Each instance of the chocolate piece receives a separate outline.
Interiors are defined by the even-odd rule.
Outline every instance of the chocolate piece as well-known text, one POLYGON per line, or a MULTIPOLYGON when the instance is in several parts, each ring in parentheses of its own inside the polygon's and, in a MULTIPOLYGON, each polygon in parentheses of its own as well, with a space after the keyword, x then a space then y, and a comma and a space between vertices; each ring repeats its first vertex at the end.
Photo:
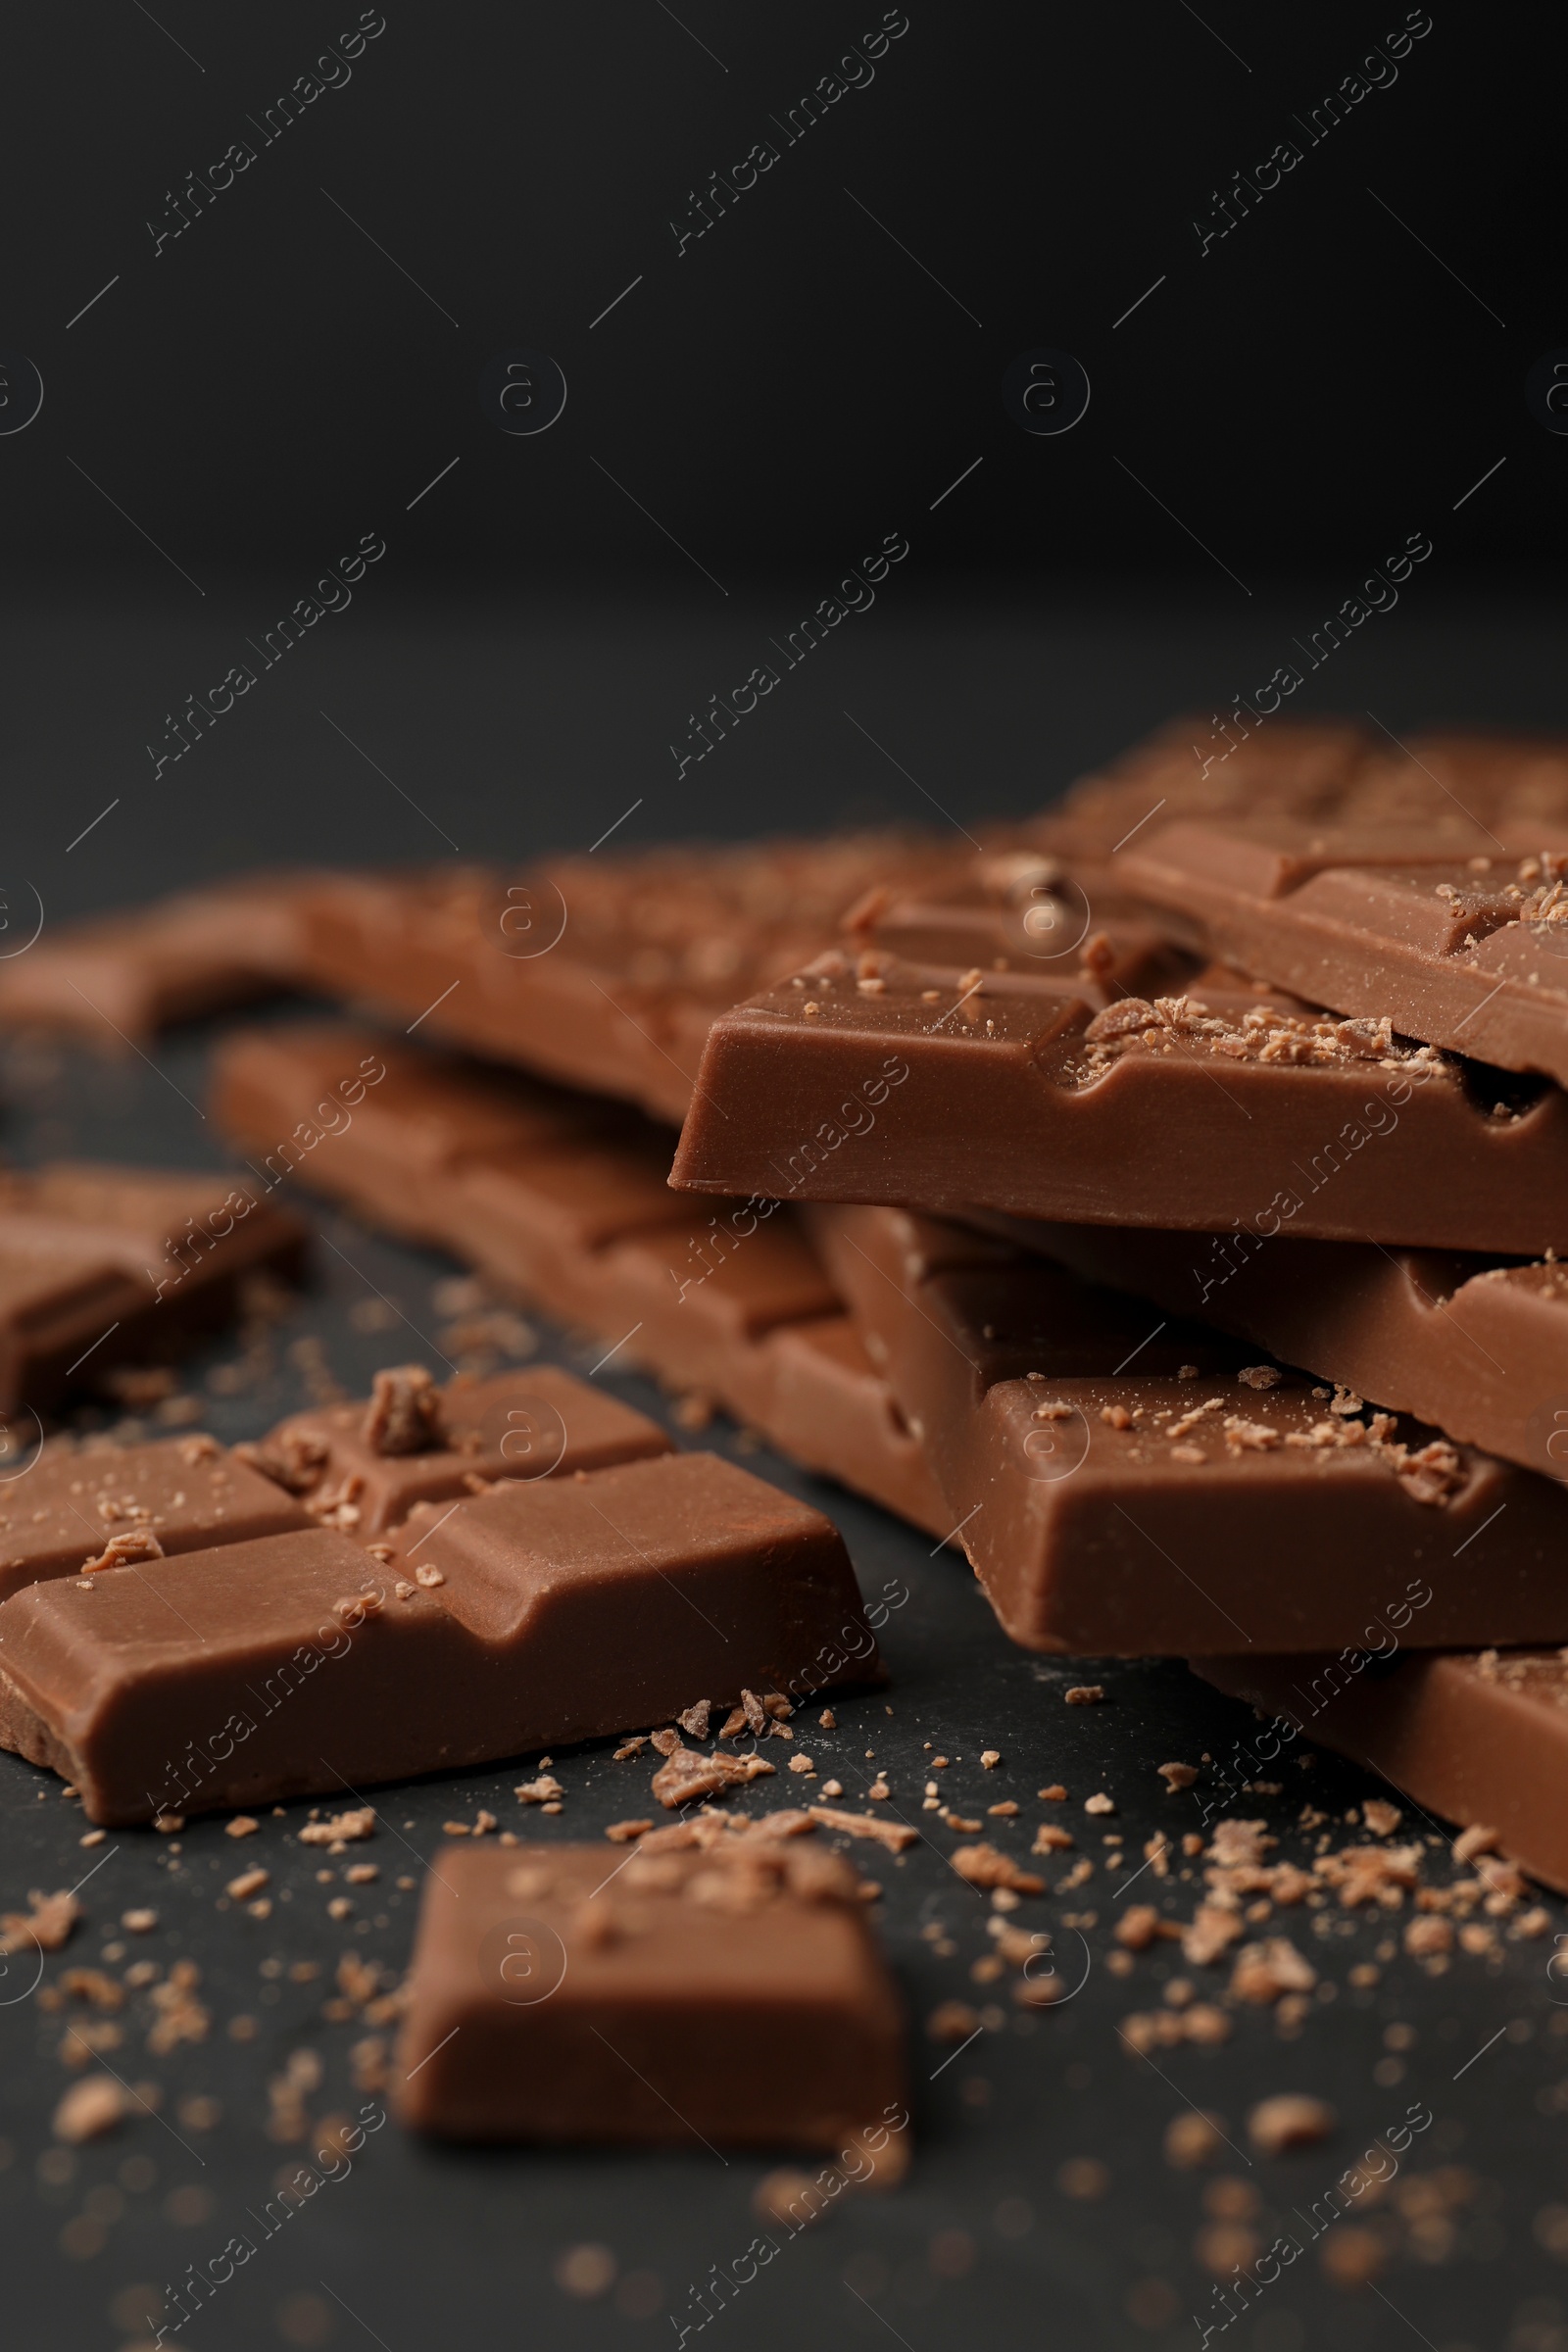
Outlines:
POLYGON ((1362 1418, 1354 1400, 1245 1357, 1234 1344, 964 1230, 891 1209, 823 1209, 814 1219, 830 1264, 927 1455, 967 1551, 1007 1633, 1027 1647, 1091 1654, 1190 1653, 1220 1638, 1257 1652, 1335 1646, 1358 1640, 1374 1600, 1422 1592, 1407 1641, 1425 1646, 1568 1640, 1568 1587, 1560 1571, 1568 1499, 1561 1487, 1383 1413, 1362 1418))
POLYGON ((124 1447, 98 1441, 85 1444, 51 1438, 22 1471, 0 1484, 0 1600, 44 1580, 77 1575, 114 1545, 132 1560, 190 1552, 216 1557, 213 1548, 310 1526, 301 1506, 240 1457, 203 1434, 124 1447))
POLYGON ((291 1274, 298 1266, 304 1237, 296 1218, 259 1197, 255 1187, 224 1178, 76 1163, 55 1163, 39 1169, 0 1173, 0 1412, 54 1403, 78 1372, 90 1381, 115 1364, 172 1355, 229 1312, 240 1279, 263 1263, 291 1274))
POLYGON ((836 1680, 878 1676, 875 1646, 839 1535, 821 1516, 713 1455, 670 1455, 531 1484, 505 1483, 469 1501, 421 1505, 389 1540, 385 1563, 331 1528, 287 1534, 26 1589, 0 1605, 0 1742, 69 1776, 92 1820, 117 1823, 256 1803, 475 1764, 672 1719, 697 1690, 730 1694, 744 1682, 809 1692, 836 1680))
POLYGON ((645 1364, 666 1382, 714 1397, 807 1467, 831 1475, 939 1536, 950 1524, 921 1458, 791 1216, 764 1200, 691 1204, 664 1183, 674 1137, 634 1115, 518 1078, 507 1086, 458 1063, 391 1047, 364 1033, 290 1027, 235 1036, 218 1052, 215 1114, 243 1148, 267 1151, 267 1136, 318 1134, 320 1147, 300 1145, 297 1173, 397 1230, 442 1245, 561 1320, 600 1331, 619 1361, 645 1364), (338 1108, 342 1073, 380 1069, 352 1110, 338 1108), (315 1101, 327 1106, 318 1119, 301 1116, 315 1101))
POLYGON ((1379 1624, 1360 1637, 1376 1645, 1336 1656, 1197 1657, 1194 1669, 1222 1690, 1275 1715, 1275 1724, 1249 1743, 1266 1760, 1298 1736, 1336 1749, 1378 1772, 1419 1808, 1427 1808, 1471 1831, 1455 1851, 1464 1860, 1499 1846, 1524 1869, 1560 1892, 1568 1892, 1568 1815, 1560 1796, 1568 1761, 1568 1667, 1559 1651, 1518 1650, 1410 1657, 1384 1664, 1398 1644, 1398 1633, 1379 1624))
POLYGON ((1390 1019, 1403 1033, 1511 1070, 1568 1079, 1568 826, 1554 827, 1555 851, 1536 834, 1507 853, 1495 833, 1454 811, 1448 818, 1345 830, 1261 818, 1172 826, 1127 852, 1128 878, 1136 888, 1200 919, 1215 955, 1347 1015, 1390 1019))
POLYGON ((846 1864, 797 1843, 748 1839, 694 1852, 636 1853, 618 1868, 602 1847, 557 1844, 446 1852, 425 1885, 407 2019, 398 2048, 398 2111, 405 2125, 452 2138, 599 2144, 798 2149, 841 2156, 859 2177, 892 2180, 905 2170, 907 2112, 902 2005, 846 1864))
POLYGON ((1289 1218, 1294 1234, 1525 1252, 1568 1243, 1568 1101, 1556 1089, 1510 1079, 1392 1037, 1387 1021, 1343 1021, 1223 979, 1195 978, 1189 995, 1093 1007, 1092 990, 1024 973, 882 960, 873 994, 849 956, 835 955, 714 1022, 670 1179, 678 1188, 848 1200, 891 1200, 961 1214, 966 1205, 1066 1221, 1275 1232, 1289 1218))
POLYGON ((1237 1233, 1207 1236, 999 1219, 995 1229, 1070 1266, 1084 1279, 1135 1291, 1174 1313, 1196 1315, 1379 1404, 1438 1425, 1450 1437, 1557 1478, 1568 1476, 1568 1268, 1555 1260, 1498 1266, 1472 1254, 1427 1252, 1237 1233))
MULTIPOLYGON (((481 1381, 460 1377, 438 1390, 424 1373, 414 1389, 430 1400, 423 1424, 429 1443, 389 1452, 377 1440, 373 1406, 357 1403, 312 1408, 288 1416, 256 1446, 236 1448, 243 1458, 301 1499, 312 1519, 366 1541, 399 1525, 418 1503, 443 1503, 475 1492, 484 1482, 566 1475, 672 1452, 671 1439, 657 1423, 560 1368, 542 1365, 481 1381)), ((379 1394, 407 1391, 419 1366, 375 1376, 379 1394)))
POLYGON ((306 878, 290 875, 216 884, 140 908, 50 928, 30 949, 0 963, 0 1023, 79 1030, 107 1048, 146 1037, 163 1024, 228 1007, 298 978, 302 943, 296 912, 306 878))
MULTIPOLYGON (((10 1415, 20 1406, 52 1404, 69 1385, 71 1375, 90 1348, 147 1311, 147 1287, 124 1270, 97 1256, 67 1250, 9 1251, 0 1247, 0 1414, 10 1415)), ((7 1425, 4 1461, 9 1462, 23 1439, 7 1425)), ((96 1371, 103 1361, 101 1348, 92 1365, 96 1371)))

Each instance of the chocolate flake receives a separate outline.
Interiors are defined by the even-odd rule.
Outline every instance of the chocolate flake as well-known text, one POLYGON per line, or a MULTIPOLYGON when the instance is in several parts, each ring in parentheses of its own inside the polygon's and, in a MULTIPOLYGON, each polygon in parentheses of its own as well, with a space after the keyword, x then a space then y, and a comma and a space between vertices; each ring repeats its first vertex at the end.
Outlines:
POLYGON ((382 1369, 373 1376, 371 1399, 364 1422, 364 1439, 374 1452, 390 1455, 406 1455, 446 1446, 441 1395, 429 1371, 417 1364, 382 1369))
POLYGON ((730 1785, 773 1774, 774 1766, 756 1756, 741 1758, 715 1753, 710 1756, 677 1744, 654 1776, 652 1790, 661 1803, 671 1811, 699 1796, 709 1795, 730 1785))

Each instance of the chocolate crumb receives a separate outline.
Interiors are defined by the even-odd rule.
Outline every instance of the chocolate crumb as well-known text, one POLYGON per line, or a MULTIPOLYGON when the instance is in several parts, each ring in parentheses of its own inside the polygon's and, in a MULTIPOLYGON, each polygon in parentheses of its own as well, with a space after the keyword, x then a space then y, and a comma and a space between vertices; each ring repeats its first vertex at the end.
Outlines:
POLYGON ((331 1845, 368 1838, 372 1835, 376 1818, 374 1808, 368 1807, 353 1809, 327 1819, 308 1821, 297 1833, 298 1842, 305 1845, 331 1845))
POLYGON ((0 1955, 9 1956, 33 1949, 54 1950, 64 1946, 81 1916, 81 1910, 73 1893, 64 1891, 48 1895, 36 1890, 28 1891, 29 1912, 0 1914, 0 1955))
POLYGON ((371 1450, 382 1455, 407 1455, 446 1446, 441 1395, 429 1371, 416 1364, 383 1369, 373 1376, 371 1398, 363 1423, 363 1435, 371 1450))
POLYGON ((1213 2161, 1225 2143, 1221 2118, 1209 2112, 1190 2110, 1176 2114, 1167 2126, 1163 2140, 1164 2155, 1168 2164, 1177 2169, 1190 2170, 1213 2161))
POLYGON ((78 2144, 109 2132, 123 2118, 125 2097, 120 2083, 107 2075, 92 2075, 73 2085, 60 2101, 54 2115, 52 2128, 55 2137, 70 2144, 78 2144))
POLYGON ((1266 2156, 1276 2156, 1292 2148, 1312 2144, 1329 2135, 1338 2120, 1334 2110, 1322 2100, 1309 2095, 1285 2093, 1269 2097, 1253 2107, 1248 2118, 1248 2130, 1254 2146, 1266 2156))
MULTIPOLYGON (((514 1788, 515 1797, 526 1803, 544 1803, 560 1800, 565 1793, 562 1784, 550 1774, 544 1774, 533 1781, 518 1785, 514 1788)), ((479 1820, 490 1828, 495 1826, 494 1817, 481 1814, 479 1820)), ((483 1835, 483 1829, 476 1829, 474 1834, 483 1835)))
POLYGON ((676 1744, 655 1775, 652 1784, 653 1793, 666 1809, 674 1810, 697 1796, 711 1794, 731 1785, 773 1773, 774 1767, 756 1756, 742 1758, 716 1753, 709 1755, 676 1744))

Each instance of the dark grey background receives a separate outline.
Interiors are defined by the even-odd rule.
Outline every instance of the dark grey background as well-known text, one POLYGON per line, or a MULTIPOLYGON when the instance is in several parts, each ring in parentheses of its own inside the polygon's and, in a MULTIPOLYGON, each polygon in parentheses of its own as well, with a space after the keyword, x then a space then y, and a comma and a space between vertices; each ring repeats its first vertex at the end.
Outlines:
MULTIPOLYGON (((1258 13, 1184 3, 1078 14, 916 7, 866 89, 850 94, 677 259, 669 218, 878 21, 880 11, 392 7, 351 79, 154 258, 147 223, 357 18, 303 6, 35 11, 7 29, 0 164, 9 203, 0 348, 31 357, 46 386, 27 430, 0 438, 7 921, 30 922, 275 863, 520 855, 889 817, 971 821, 1039 805, 1175 709, 1210 711, 1250 691, 1414 531, 1433 540, 1395 612, 1372 618, 1296 699, 1298 710, 1370 710, 1399 734, 1434 720, 1562 727, 1564 440, 1541 429, 1523 380, 1542 353, 1567 345, 1559 247, 1561 32, 1555 22, 1439 12, 1390 89, 1372 92, 1258 209, 1201 257, 1192 223, 1405 17, 1401 7, 1258 13), (910 553, 755 716, 683 779, 669 748, 890 531, 910 553), (187 696, 203 697, 368 532, 387 552, 325 618, 177 763, 154 766, 187 696), (479 372, 498 354, 548 351, 568 385, 564 413, 539 437, 502 435, 480 411, 479 372), (1002 373, 1019 352, 1074 353, 1092 384, 1081 422, 1055 439, 1008 421, 1002 373)), ((1219 2055, 1162 2055, 1157 2076, 1112 2031, 1170 1964, 1143 1959, 1127 1984, 1106 1969, 1112 1912, 1103 1872, 1068 1905, 1097 1912, 1084 1991, 1028 2034, 1010 2021, 931 2081, 945 2054, 916 2033, 915 2171, 887 2199, 861 2198, 790 2247, 713 2327, 768 2347, 804 2338, 944 2352, 962 2336, 1115 2345, 1191 2345, 1211 2288, 1193 2253, 1200 2184, 1163 2164, 1159 2138, 1186 2098, 1224 2114, 1318 2089, 1344 2119, 1326 2148, 1255 2171, 1269 2215, 1308 2206, 1407 2102, 1438 2121, 1410 2160, 1474 2168, 1450 2262, 1401 2255, 1353 2298, 1300 2262, 1226 2338, 1253 2352, 1421 2341, 1442 2352, 1560 2352, 1568 2285, 1531 2225, 1564 2194, 1549 1939, 1428 1982, 1403 1962, 1353 1995, 1346 1973, 1386 1932, 1360 1918, 1322 1950, 1340 1995, 1284 2044, 1253 2015, 1219 2055), (1056 2184, 1065 2159, 1108 2168, 1102 2198, 1075 2203, 1056 2184)), ((388 1829, 353 1935, 323 1915, 329 1888, 270 1820, 239 1850, 198 1823, 172 1857, 134 1832, 83 1891, 89 1925, 50 1972, 92 1958, 126 1906, 152 1901, 150 1950, 194 1957, 215 2018, 207 2043, 153 2063, 129 2019, 122 2072, 158 2077, 186 2149, 147 2117, 49 2179, 63 2018, 0 2006, 8 2344, 114 2349, 136 2340, 132 2284, 159 2284, 218 2249, 296 2158, 266 2137, 264 2081, 300 2045, 320 2051, 318 2114, 359 2104, 346 2087, 353 2030, 319 2020, 325 1978, 264 2000, 260 1961, 407 1959, 416 1868, 388 1829), (214 1906, 238 1852, 289 1889, 267 1928, 214 1906), (178 2128, 174 2102, 211 2091, 224 2120, 209 2135, 178 2128), (261 2037, 235 2044, 228 2018, 252 2013, 261 2037)), ((388 2126, 182 2339, 202 2348, 381 2342, 591 2346, 659 2342, 713 2264, 734 2259, 762 2164, 696 2155, 634 2161, 425 2150, 388 2126), (660 2310, 567 2299, 551 2267, 564 2247, 612 2247, 622 2275, 654 2272, 660 2310)), ((858 1794, 866 1749, 916 1798, 923 1741, 966 1759, 951 1776, 960 1802, 1062 1780, 1116 1796, 1129 1851, 1179 1815, 1152 1768, 1169 1756, 1224 1755, 1246 1715, 1168 1666, 1074 1668, 1106 1683, 1110 1703, 1069 1712, 1060 1670, 1004 1643, 961 1570, 854 1499, 748 1455, 844 1525, 868 1589, 903 1578, 912 1597, 888 1629, 892 1721, 881 1697, 850 1699, 834 1767, 858 1794)), ((10 1053, 4 1145, 24 1159, 73 1151, 152 1163, 210 1164, 202 1039, 160 1040, 149 1063, 10 1053)), ((445 1268, 334 1220, 276 1369, 240 1406, 208 1394, 214 1427, 252 1435, 302 1398, 286 1347, 302 1335, 353 1389, 415 1336, 371 1339, 349 1321, 364 1277, 430 1330, 429 1282, 445 1268)), ((915 2017, 971 1988, 979 1908, 930 1845, 885 1865, 889 1946, 915 2017), (917 1934, 951 1924, 958 1955, 938 1961, 917 1934)), ((79 1818, 51 1782, 0 1757, 1 1892, 80 1876, 79 1818)), ((513 1822, 512 1772, 424 1785, 383 1806, 421 1858, 481 1802, 513 1822)), ((647 1793, 605 1750, 557 1760, 571 1794, 553 1834, 596 1834, 647 1793)), ((1307 1782, 1339 1809, 1371 1785, 1327 1758, 1307 1782)), ((1289 1832, 1300 1791, 1257 1803, 1289 1832)))
POLYGON ((392 6, 347 80, 265 146, 266 111, 361 12, 295 1, 244 12, 171 7, 27 11, 9 34, 1 108, 10 263, 0 344, 29 353, 47 384, 25 483, 8 488, 9 531, 29 554, 111 559, 126 531, 68 455, 199 579, 203 560, 318 564, 461 456, 461 467, 404 527, 404 557, 555 583, 564 566, 639 567, 662 579, 672 553, 594 459, 729 586, 784 562, 842 563, 984 456, 980 475, 928 527, 932 556, 1060 583, 1083 567, 1189 574, 1201 560, 1154 497, 1230 563, 1365 562, 1506 455, 1504 472, 1451 528, 1470 558, 1552 557, 1564 453, 1527 416, 1526 370, 1564 335, 1559 288, 1561 21, 1439 8, 1392 81, 1311 145, 1311 114, 1410 13, 1400 4, 1263 10, 1161 0, 1088 12, 914 4, 871 80, 786 146, 788 113, 885 14, 878 3, 741 9, 634 0, 571 9, 392 6), (1017 353, 1046 345, 1076 354, 1095 388, 1085 420, 1061 441, 1029 439, 1004 416, 1000 379, 1017 353), (503 439, 480 416, 477 375, 492 356, 522 347, 553 353, 570 386, 564 416, 539 441, 503 439), (675 250, 692 195, 768 137, 780 160, 702 239, 675 250), (1200 247, 1216 196, 1289 139, 1302 160, 1224 239, 1200 247), (153 256, 172 196, 243 138, 257 161, 153 256))

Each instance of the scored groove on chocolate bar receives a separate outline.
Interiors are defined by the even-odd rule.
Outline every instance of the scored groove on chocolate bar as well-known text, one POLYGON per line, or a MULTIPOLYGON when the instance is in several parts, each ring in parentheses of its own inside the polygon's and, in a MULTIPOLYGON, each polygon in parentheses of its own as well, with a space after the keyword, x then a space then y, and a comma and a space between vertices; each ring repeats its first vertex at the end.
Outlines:
POLYGON ((633 1111, 517 1077, 509 1080, 356 1031, 312 1026, 240 1033, 218 1050, 213 1115, 231 1139, 404 1235, 442 1246, 560 1320, 601 1332, 619 1363, 644 1364, 669 1385, 715 1399, 808 1468, 826 1472, 940 1537, 949 1525, 918 1449, 860 1349, 832 1289, 791 1217, 767 1200, 691 1205, 665 1184, 673 1136, 633 1111), (371 1058, 383 1076, 350 1114, 336 1103, 319 1123, 310 1113, 338 1075, 371 1058), (291 1155, 276 1145, 280 1135, 296 1138, 291 1155))

